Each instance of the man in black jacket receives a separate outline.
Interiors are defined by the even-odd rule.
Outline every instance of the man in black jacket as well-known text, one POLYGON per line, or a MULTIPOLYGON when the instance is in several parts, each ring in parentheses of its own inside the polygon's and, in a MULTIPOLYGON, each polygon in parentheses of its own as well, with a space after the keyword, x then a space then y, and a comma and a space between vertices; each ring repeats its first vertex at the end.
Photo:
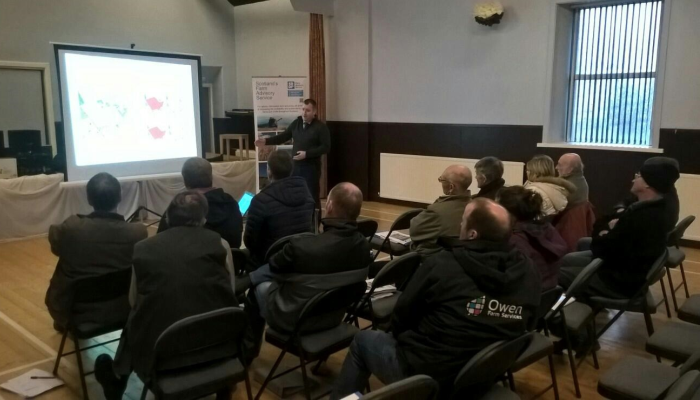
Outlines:
POLYGON ((489 156, 481 159, 475 164, 475 169, 477 185, 480 189, 479 193, 473 196, 473 198, 485 198, 495 200, 498 193, 505 184, 503 177, 504 169, 502 161, 495 157, 489 156))
MULTIPOLYGON (((281 332, 292 332, 302 310, 308 301, 321 292, 365 280, 371 260, 369 244, 362 234, 358 231, 356 220, 359 215, 362 204, 362 193, 355 185, 345 182, 335 186, 329 194, 326 206, 326 218, 322 219, 323 233, 313 236, 301 236, 291 239, 282 250, 271 257, 269 264, 261 267, 250 274, 251 282, 255 289, 249 292, 249 303, 245 309, 249 316, 251 329, 249 339, 249 346, 254 346, 251 355, 257 354, 261 341, 265 320, 274 329, 281 332)), ((313 325, 304 327, 304 331, 314 331, 328 329, 338 325, 343 315, 314 321, 313 325)))
MULTIPOLYGON (((117 213, 117 207, 121 200, 121 189, 119 181, 108 173, 99 173, 90 179, 87 185, 87 193, 88 203, 95 209, 91 214, 71 216, 59 225, 51 225, 49 232, 49 240, 52 251, 59 259, 46 294, 45 302, 54 321, 54 328, 60 331, 64 329, 71 313, 73 292, 75 283, 78 279, 97 276, 108 273, 131 268, 134 245, 147 237, 146 227, 141 224, 130 224, 125 221, 123 216, 117 213)), ((125 297, 106 304, 98 304, 93 307, 85 306, 76 314, 77 322, 94 322, 107 323, 112 319, 121 317, 125 297)))
POLYGON ((144 382, 150 375, 154 354, 153 350, 158 337, 172 324, 184 318, 226 307, 234 307, 238 305, 231 286, 230 275, 226 268, 226 252, 217 233, 203 227, 207 208, 206 198, 200 192, 189 191, 177 194, 167 211, 171 228, 137 244, 134 250, 132 285, 135 290, 135 300, 126 326, 123 331, 114 361, 108 354, 101 354, 95 361, 95 376, 102 387, 107 400, 121 399, 132 369, 144 382))
POLYGON ((632 181, 631 192, 638 200, 607 221, 605 225, 598 225, 593 234, 590 251, 571 253, 563 258, 559 279, 559 284, 567 289, 576 277, 593 258, 601 258, 604 262, 597 274, 591 280, 588 286, 588 294, 616 298, 628 298, 638 292, 646 280, 646 276, 653 263, 664 251, 666 244, 666 236, 670 225, 668 209, 669 199, 664 196, 672 191, 679 174, 674 162, 660 162, 652 159, 646 161, 632 181))
POLYGON ((540 279, 529 259, 507 244, 511 228, 509 213, 502 207, 488 199, 476 199, 468 204, 463 215, 460 239, 453 239, 446 243, 448 249, 426 258, 400 297, 394 311, 390 333, 378 331, 363 331, 356 335, 342 368, 332 399, 336 399, 364 389, 371 374, 375 374, 383 383, 388 384, 416 374, 427 374, 440 382, 442 390, 447 392, 459 371, 477 352, 496 341, 513 339, 523 334, 532 323, 540 300, 540 279))
POLYGON ((316 118, 317 110, 317 103, 312 99, 306 99, 302 108, 302 116, 292 122, 282 134, 273 137, 256 139, 255 145, 259 147, 265 145, 279 145, 293 139, 294 167, 294 176, 300 176, 305 180, 317 206, 319 205, 319 183, 321 167, 321 156, 328 153, 330 149, 330 134, 326 125, 316 118))
MULTIPOLYGON (((208 161, 202 158, 189 158, 182 167, 182 174, 185 186, 189 190, 194 190, 203 194, 207 200, 209 208, 206 218, 205 227, 219 234, 228 244, 232 248, 240 248, 243 226, 241 213, 237 201, 230 195, 226 193, 220 188, 213 188, 212 166, 208 161)), ((158 229, 159 233, 169 228, 167 212, 160 221, 158 229)))
POLYGON ((257 266, 266 262, 265 255, 270 246, 280 238, 291 235, 306 232, 313 232, 313 225, 314 201, 303 178, 296 176, 291 176, 293 166, 291 157, 286 151, 273 151, 268 158, 268 176, 272 182, 264 188, 252 199, 248 214, 244 237, 245 247, 250 250, 252 263, 257 266))

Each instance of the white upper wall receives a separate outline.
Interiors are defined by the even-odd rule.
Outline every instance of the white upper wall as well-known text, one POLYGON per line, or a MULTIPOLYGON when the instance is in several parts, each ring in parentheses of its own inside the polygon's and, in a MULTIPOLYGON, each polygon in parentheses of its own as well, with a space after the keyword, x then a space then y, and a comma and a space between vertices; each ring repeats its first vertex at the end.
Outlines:
POLYGON ((372 1, 371 28, 371 121, 386 122, 542 125, 543 113, 548 11, 549 0, 515 0, 501 1, 506 9, 502 24, 490 28, 479 25, 473 20, 473 0, 382 0, 372 1))
POLYGON ((235 29, 237 100, 238 108, 253 109, 252 86, 252 76, 308 76, 308 66, 309 14, 294 11, 289 0, 270 0, 264 2, 235 7, 235 29))
POLYGON ((134 42, 137 50, 149 50, 163 52, 176 52, 202 55, 202 65, 223 67, 224 105, 226 109, 236 108, 234 28, 234 8, 225 0, 50 0, 0 0, 0 61, 51 62, 55 115, 60 120, 54 51, 49 42, 57 42, 123 48, 128 48, 134 42))
POLYGON ((666 74, 662 115, 662 128, 695 129, 700 129, 700 0, 672 0, 671 18, 666 65, 666 74))

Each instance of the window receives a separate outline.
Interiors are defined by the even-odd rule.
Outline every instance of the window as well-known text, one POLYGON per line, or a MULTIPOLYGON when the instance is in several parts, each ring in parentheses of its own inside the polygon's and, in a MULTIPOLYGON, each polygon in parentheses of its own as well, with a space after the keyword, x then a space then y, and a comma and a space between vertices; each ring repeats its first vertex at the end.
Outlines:
POLYGON ((566 123, 566 137, 568 142, 575 144, 649 146, 652 140, 652 122, 662 8, 663 1, 639 1, 634 3, 581 8, 574 8, 574 14, 571 59, 569 76, 568 103, 566 123))

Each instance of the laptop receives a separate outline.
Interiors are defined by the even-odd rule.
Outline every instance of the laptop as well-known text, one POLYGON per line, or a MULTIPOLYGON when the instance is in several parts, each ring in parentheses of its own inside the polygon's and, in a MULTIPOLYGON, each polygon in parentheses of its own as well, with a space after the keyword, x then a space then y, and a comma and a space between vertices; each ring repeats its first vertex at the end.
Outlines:
POLYGON ((242 216, 245 217, 251 204, 251 202, 254 196, 254 194, 246 191, 238 202, 239 208, 242 216))

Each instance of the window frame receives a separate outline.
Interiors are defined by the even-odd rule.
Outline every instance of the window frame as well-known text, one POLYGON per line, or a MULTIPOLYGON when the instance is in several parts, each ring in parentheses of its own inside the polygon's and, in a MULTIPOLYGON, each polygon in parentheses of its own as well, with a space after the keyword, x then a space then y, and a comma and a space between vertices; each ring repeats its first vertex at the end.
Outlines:
POLYGON ((573 104, 570 100, 572 95, 570 85, 574 80, 571 73, 576 51, 575 10, 582 8, 588 8, 649 2, 653 0, 556 0, 551 5, 548 51, 544 126, 542 142, 537 147, 588 148, 650 152, 662 152, 659 145, 668 41, 668 31, 673 0, 662 0, 658 48, 649 146, 629 145, 618 145, 568 142, 569 118, 573 104))

